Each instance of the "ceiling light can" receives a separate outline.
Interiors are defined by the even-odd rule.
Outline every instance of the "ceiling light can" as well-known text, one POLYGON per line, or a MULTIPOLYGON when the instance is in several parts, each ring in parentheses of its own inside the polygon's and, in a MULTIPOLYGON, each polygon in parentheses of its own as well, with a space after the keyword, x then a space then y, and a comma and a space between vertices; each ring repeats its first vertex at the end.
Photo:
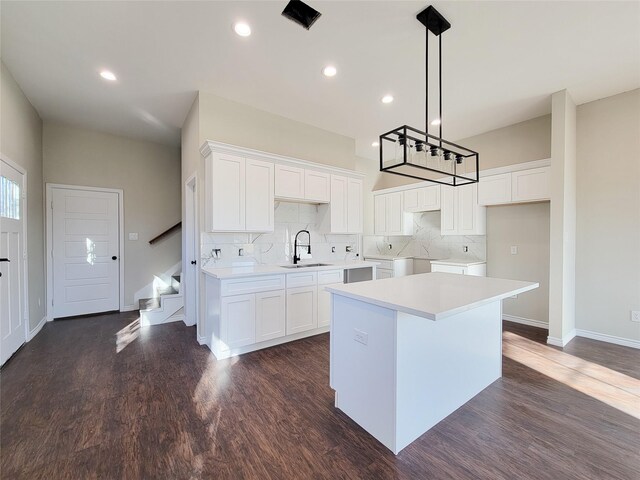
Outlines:
POLYGON ((333 77, 337 74, 337 70, 335 66, 331 65, 328 65, 324 67, 322 72, 324 76, 329 77, 333 77))
POLYGON ((237 34, 242 37, 247 37, 251 35, 251 29, 249 25, 247 23, 243 22, 238 22, 234 24, 233 28, 236 34, 237 34))

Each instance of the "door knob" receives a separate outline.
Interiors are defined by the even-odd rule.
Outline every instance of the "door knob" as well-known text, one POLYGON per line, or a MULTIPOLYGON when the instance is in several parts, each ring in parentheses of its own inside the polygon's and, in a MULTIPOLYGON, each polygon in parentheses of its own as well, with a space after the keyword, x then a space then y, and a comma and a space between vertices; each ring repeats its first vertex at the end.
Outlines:
POLYGON ((193 265, 196 265, 197 261, 196 263, 196 260, 192 260, 190 263, 193 265))
POLYGON ((112 260, 117 260, 117 256, 112 256, 112 258, 111 256, 112 260))

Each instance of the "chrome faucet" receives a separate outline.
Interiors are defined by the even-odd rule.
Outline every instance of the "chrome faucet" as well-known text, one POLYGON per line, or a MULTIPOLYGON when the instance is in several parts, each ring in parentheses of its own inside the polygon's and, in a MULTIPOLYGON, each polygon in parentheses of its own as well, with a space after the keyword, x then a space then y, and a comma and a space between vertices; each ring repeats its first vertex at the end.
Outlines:
POLYGON ((301 260, 300 256, 298 256, 298 248, 301 247, 307 247, 308 249, 307 254, 311 254, 310 236, 310 232, 306 230, 300 230, 296 235, 294 239, 294 250, 293 263, 296 264, 301 260), (306 245, 298 245, 298 236, 302 233, 306 233, 308 236, 308 244, 306 245))

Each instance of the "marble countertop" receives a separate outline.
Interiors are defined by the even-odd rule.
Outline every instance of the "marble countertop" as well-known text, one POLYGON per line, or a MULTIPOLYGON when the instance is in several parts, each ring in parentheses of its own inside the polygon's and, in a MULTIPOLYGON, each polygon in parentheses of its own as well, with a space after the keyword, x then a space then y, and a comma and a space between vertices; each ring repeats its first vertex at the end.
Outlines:
POLYGON ((301 273, 299 272, 345 269, 351 269, 365 267, 372 267, 378 264, 375 262, 361 261, 339 262, 314 262, 306 263, 326 263, 327 265, 314 267, 296 268, 287 268, 281 265, 259 265, 223 267, 219 268, 205 267, 201 269, 202 272, 215 278, 222 279, 255 276, 279 274, 301 273))
POLYGON ((484 264, 487 262, 483 260, 477 260, 459 259, 451 258, 449 259, 431 260, 431 264, 449 265, 454 266, 462 266, 464 267, 474 265, 484 264))
POLYGON ((435 261, 435 259, 431 259, 423 256, 397 255, 393 255, 373 254, 369 255, 365 254, 364 257, 366 259, 390 260, 403 259, 415 259, 431 261, 435 261))
POLYGON ((499 300, 540 287, 538 283, 494 278, 444 273, 426 273, 421 274, 340 285, 333 285, 325 288, 331 293, 351 298, 394 310, 403 312, 433 320, 438 320, 499 300))

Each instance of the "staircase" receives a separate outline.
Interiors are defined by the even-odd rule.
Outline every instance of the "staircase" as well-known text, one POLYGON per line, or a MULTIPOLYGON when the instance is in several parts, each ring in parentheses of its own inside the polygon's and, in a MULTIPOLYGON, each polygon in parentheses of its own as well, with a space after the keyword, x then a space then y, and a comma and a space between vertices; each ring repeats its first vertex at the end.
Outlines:
POLYGON ((184 316, 183 309, 184 301, 180 287, 181 274, 171 276, 170 284, 165 287, 156 289, 156 296, 152 298, 139 299, 140 322, 141 326, 155 325, 177 321, 184 321, 184 316))

